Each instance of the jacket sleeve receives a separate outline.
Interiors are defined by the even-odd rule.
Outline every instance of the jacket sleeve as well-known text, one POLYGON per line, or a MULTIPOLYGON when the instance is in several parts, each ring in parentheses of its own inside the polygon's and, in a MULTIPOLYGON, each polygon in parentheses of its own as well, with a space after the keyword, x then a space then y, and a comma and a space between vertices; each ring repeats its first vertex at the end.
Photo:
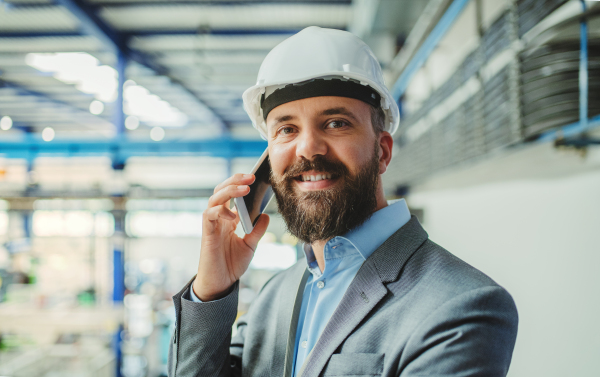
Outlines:
POLYGON ((177 318, 174 333, 171 340, 168 365, 169 377, 234 377, 241 376, 241 359, 245 328, 245 321, 241 321, 238 325, 238 333, 232 342, 232 327, 237 316, 238 296, 238 283, 234 284, 234 289, 228 295, 221 299, 209 302, 194 302, 189 295, 189 288, 193 280, 180 292, 174 296, 174 300, 177 318))
POLYGON ((518 317, 514 301, 507 291, 497 286, 488 286, 466 292, 450 300, 431 313, 418 327, 409 340, 402 358, 404 367, 398 374, 402 377, 433 376, 465 376, 505 377, 508 371, 516 338, 518 317))

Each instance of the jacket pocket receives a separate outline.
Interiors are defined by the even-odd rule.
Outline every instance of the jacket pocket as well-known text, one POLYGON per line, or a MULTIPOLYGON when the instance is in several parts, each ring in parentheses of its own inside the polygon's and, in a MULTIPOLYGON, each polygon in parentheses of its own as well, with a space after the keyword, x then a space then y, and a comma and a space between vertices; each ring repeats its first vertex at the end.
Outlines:
POLYGON ((323 376, 331 377, 338 376, 369 377, 376 376, 380 376, 383 370, 384 354, 358 353, 345 353, 343 354, 334 354, 330 359, 324 371, 323 376))

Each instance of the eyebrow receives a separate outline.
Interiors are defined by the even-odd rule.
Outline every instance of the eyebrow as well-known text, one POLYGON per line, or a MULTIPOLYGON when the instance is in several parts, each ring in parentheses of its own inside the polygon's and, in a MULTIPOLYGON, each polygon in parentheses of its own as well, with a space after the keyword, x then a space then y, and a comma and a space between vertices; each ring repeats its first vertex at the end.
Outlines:
POLYGON ((327 109, 323 111, 318 115, 324 116, 327 115, 345 115, 351 118, 355 121, 359 121, 358 120, 353 113, 344 107, 337 107, 333 108, 327 109))
POLYGON ((285 115, 276 119, 274 124, 277 124, 283 122, 289 121, 297 118, 293 115, 285 115))
POLYGON ((267 128, 270 128, 275 126, 283 122, 285 122, 296 119, 297 117, 293 115, 285 115, 275 119, 274 122, 269 123, 271 124, 267 124, 267 128))

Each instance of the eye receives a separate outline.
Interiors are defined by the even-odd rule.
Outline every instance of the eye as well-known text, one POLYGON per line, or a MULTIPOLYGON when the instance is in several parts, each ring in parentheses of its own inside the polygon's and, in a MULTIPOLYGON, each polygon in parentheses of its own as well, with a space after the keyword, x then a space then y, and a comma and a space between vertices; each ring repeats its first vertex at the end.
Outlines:
POLYGON ((285 126, 280 128, 277 133, 281 135, 287 135, 291 134, 295 132, 295 130, 294 128, 289 126, 285 126))
POLYGON ((326 128, 333 129, 342 128, 349 125, 348 122, 347 122, 343 120, 333 120, 326 124, 326 128))

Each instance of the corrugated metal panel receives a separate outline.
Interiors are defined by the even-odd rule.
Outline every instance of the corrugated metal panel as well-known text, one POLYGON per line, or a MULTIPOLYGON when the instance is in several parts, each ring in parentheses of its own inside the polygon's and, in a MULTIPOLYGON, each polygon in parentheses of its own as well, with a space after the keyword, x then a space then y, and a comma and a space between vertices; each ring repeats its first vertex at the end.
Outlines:
POLYGON ((174 36, 165 35, 163 36, 155 36, 133 37, 129 43, 129 47, 146 52, 160 52, 178 50, 244 50, 264 50, 267 52, 285 39, 290 35, 258 35, 236 36, 212 35, 188 35, 174 36))
POLYGON ((318 25, 335 28, 346 28, 352 18, 352 7, 348 5, 316 5, 294 4, 263 4, 232 6, 210 6, 178 4, 173 5, 106 7, 100 11, 100 16, 119 31, 150 30, 193 30, 198 28, 221 29, 257 29, 264 28, 273 29, 282 28, 286 29, 301 28, 312 25, 318 25))
POLYGON ((76 31, 78 27, 79 23, 75 17, 65 8, 58 6, 45 6, 25 7, 16 8, 4 7, 0 7, 0 32, 35 31, 76 31))
POLYGON ((236 52, 224 53, 204 52, 200 49, 195 51, 177 52, 170 52, 157 56, 158 61, 162 64, 170 65, 201 66, 234 66, 238 69, 244 70, 243 65, 248 65, 256 68, 256 73, 267 53, 259 52, 236 52))
POLYGON ((96 38, 88 36, 58 37, 44 37, 28 38, 24 37, 14 38, 2 38, 0 33, 0 52, 20 52, 24 53, 33 52, 75 52, 79 51, 88 52, 99 51, 102 47, 101 43, 96 38))

